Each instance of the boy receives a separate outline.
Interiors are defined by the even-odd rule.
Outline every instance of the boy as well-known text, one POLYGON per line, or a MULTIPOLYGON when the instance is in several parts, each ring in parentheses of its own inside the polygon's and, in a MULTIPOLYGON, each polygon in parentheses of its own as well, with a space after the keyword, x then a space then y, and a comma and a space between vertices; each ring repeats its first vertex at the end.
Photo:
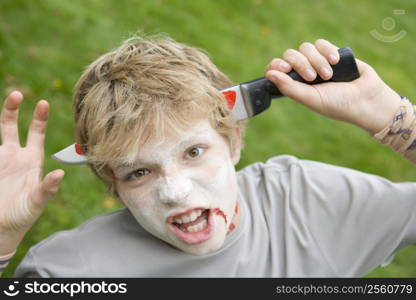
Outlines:
MULTIPOLYGON (((271 158, 265 163, 255 163, 236 173, 234 166, 239 162, 245 123, 232 120, 224 98, 218 91, 232 84, 201 51, 166 38, 132 38, 117 49, 100 57, 88 67, 75 87, 74 105, 77 142, 87 156, 91 168, 127 209, 97 217, 72 230, 57 233, 30 249, 14 275, 25 277, 208 277, 359 276, 388 261, 399 249, 416 242, 416 203, 413 198, 416 188, 415 183, 393 183, 380 177, 312 161, 305 161, 286 155, 271 158)), ((381 80, 370 66, 357 60, 361 78, 349 83, 328 83, 312 86, 292 81, 285 73, 293 68, 306 80, 313 80, 318 73, 324 80, 332 77, 330 65, 338 62, 337 47, 321 39, 313 43, 303 43, 298 50, 288 49, 281 59, 274 59, 266 69, 266 75, 286 95, 321 114, 359 126, 414 162, 414 109, 407 100, 403 100, 381 80)), ((0 255, 6 264, 24 235, 39 216, 52 195, 56 193, 63 175, 63 170, 55 170, 40 180, 43 161, 43 143, 49 105, 43 100, 37 104, 26 148, 20 148, 17 133, 17 111, 23 96, 16 91, 5 100, 1 122, 2 145, 0 149, 0 203, 3 209, 0 215, 0 255)))

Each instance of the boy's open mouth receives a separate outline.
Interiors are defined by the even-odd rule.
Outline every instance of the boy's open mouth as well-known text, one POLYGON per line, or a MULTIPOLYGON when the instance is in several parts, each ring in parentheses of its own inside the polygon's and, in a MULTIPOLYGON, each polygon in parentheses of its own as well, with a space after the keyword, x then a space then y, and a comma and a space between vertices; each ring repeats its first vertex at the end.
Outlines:
POLYGON ((190 244, 194 244, 201 243, 207 240, 211 237, 213 219, 212 214, 210 209, 196 208, 197 209, 192 209, 185 212, 168 218, 168 222, 169 226, 180 239, 186 243, 190 244))

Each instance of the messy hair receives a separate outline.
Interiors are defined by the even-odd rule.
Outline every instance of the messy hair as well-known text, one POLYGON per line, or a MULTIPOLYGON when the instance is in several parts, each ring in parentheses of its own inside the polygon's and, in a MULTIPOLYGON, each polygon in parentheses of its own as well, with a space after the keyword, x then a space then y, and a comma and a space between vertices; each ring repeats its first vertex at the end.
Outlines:
POLYGON ((237 144, 243 145, 242 138, 246 122, 233 120, 227 103, 219 90, 228 87, 232 84, 229 78, 219 70, 202 50, 175 41, 165 35, 150 36, 134 36, 125 41, 117 48, 103 55, 88 66, 75 86, 73 104, 75 119, 75 129, 76 141, 88 158, 90 168, 106 185, 110 194, 118 196, 115 187, 114 176, 109 164, 122 165, 129 165, 133 163, 138 151, 149 139, 162 136, 167 127, 181 132, 190 127, 193 122, 203 118, 208 119, 212 127, 228 141, 231 153, 233 153, 237 144), (241 134, 237 136, 234 131, 239 126, 241 134))

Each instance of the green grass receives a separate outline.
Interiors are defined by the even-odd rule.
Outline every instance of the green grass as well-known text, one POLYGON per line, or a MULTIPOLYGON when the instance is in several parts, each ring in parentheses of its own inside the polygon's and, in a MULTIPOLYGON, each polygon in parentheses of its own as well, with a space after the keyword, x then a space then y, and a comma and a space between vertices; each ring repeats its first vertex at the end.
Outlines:
MULTIPOLYGON (((52 108, 46 144, 46 158, 73 141, 73 127, 71 105, 71 89, 85 66, 99 55, 115 47, 124 39, 139 29, 149 33, 166 32, 175 39, 207 50, 212 60, 236 82, 249 80, 262 75, 264 67, 274 57, 279 56, 288 48, 297 48, 302 42, 325 38, 339 46, 350 46, 357 57, 369 63, 392 88, 411 99, 416 99, 415 78, 416 61, 414 57, 416 18, 416 1, 332 1, 268 1, 262 0, 214 1, 203 0, 193 1, 174 0, 158 1, 45 0, 41 1, 1 0, 0 5, 0 91, 3 98, 11 90, 17 88, 24 92, 26 99, 21 112, 20 129, 24 141, 35 102, 43 97, 50 102, 52 108), (398 42, 384 43, 373 38, 369 32, 374 29, 387 36, 402 29, 408 34, 398 42), (391 32, 384 30, 380 24, 388 16, 396 20, 396 28, 391 32), (405 9, 406 15, 393 15, 394 9, 405 9)), ((267 112, 251 120, 247 131, 246 146, 238 168, 280 154, 290 154, 300 157, 348 167, 383 176, 393 181, 416 181, 414 166, 388 149, 377 144, 363 131, 350 125, 330 120, 313 113, 291 100, 285 98, 275 102, 267 112)), ((10 276, 28 248, 56 231, 75 227, 92 216, 119 208, 118 204, 105 195, 105 188, 86 167, 67 167, 47 158, 45 165, 45 172, 61 167, 67 172, 59 194, 55 197, 41 218, 27 235, 4 275, 10 276)), ((416 249, 411 247, 400 252, 388 267, 378 268, 366 276, 416 277, 416 249)))

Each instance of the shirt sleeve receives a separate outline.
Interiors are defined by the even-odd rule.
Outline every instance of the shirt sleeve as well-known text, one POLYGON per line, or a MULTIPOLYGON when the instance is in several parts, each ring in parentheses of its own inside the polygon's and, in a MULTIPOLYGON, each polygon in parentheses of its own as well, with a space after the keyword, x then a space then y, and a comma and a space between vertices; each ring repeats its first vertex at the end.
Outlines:
POLYGON ((16 269, 14 275, 14 277, 27 278, 38 278, 42 277, 38 270, 37 269, 35 260, 30 250, 29 251, 24 258, 20 263, 16 269))
MULTIPOLYGON (((314 241, 314 246, 338 276, 356 277, 364 275, 373 269, 391 260, 396 252, 402 248, 416 243, 416 183, 412 182, 395 183, 379 176, 365 173, 355 170, 307 160, 298 160, 291 156, 284 172, 275 173, 279 179, 280 184, 284 197, 285 222, 292 222, 291 228, 299 228, 314 241)), ((282 158, 269 160, 267 164, 272 170, 274 164, 279 164, 282 158)))
POLYGON ((73 277, 83 277, 87 274, 90 274, 89 265, 84 262, 77 249, 79 246, 78 237, 76 234, 72 234, 73 231, 62 231, 54 234, 32 247, 31 248, 15 270, 14 277, 35 277, 50 278, 73 277))
POLYGON ((416 243, 416 183, 410 182, 394 183, 382 177, 350 169, 312 161, 298 160, 291 170, 290 175, 294 186, 292 196, 292 201, 299 202, 304 219, 305 224, 323 255, 340 276, 360 276, 366 274, 374 268, 392 259, 397 251, 406 246, 416 243))

